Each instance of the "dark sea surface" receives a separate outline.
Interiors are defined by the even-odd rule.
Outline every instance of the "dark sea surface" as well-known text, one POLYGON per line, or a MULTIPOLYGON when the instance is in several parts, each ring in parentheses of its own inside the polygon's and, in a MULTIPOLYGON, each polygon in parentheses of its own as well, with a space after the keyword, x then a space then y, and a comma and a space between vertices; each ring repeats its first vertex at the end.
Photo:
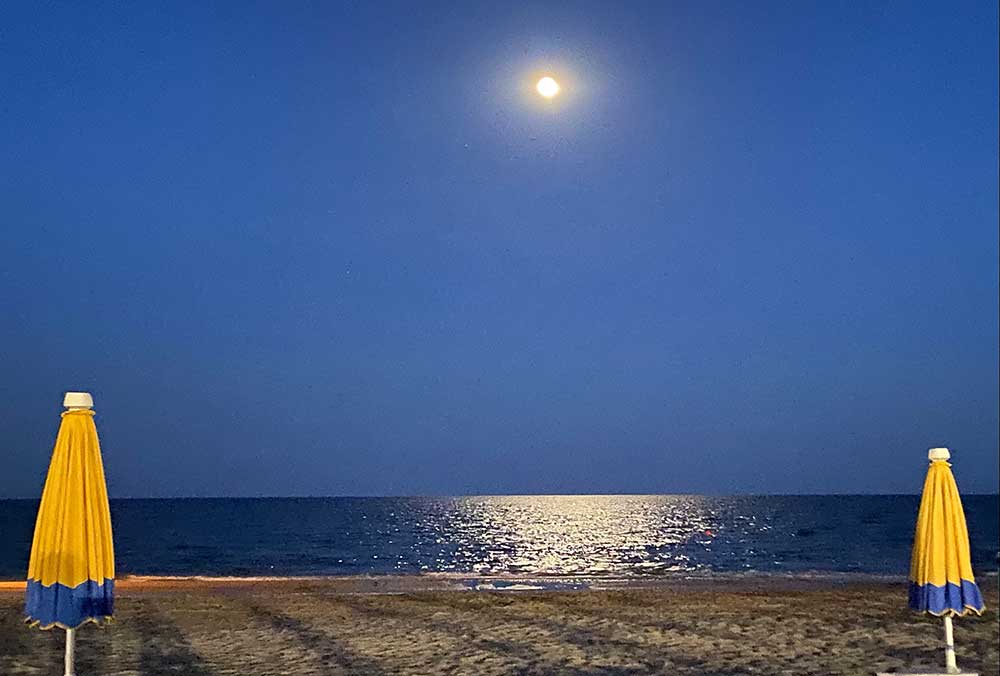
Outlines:
MULTIPOLYGON (((111 500, 118 577, 129 574, 190 575, 324 575, 450 573, 476 575, 575 576, 637 576, 750 572, 773 573, 829 572, 907 575, 919 496, 728 496, 499 496, 440 498, 314 498, 111 500)), ((0 500, 0 578, 19 579, 25 576, 37 505, 33 500, 0 500)), ((1000 500, 995 496, 963 496, 969 528, 973 563, 976 573, 997 571, 1000 500)))

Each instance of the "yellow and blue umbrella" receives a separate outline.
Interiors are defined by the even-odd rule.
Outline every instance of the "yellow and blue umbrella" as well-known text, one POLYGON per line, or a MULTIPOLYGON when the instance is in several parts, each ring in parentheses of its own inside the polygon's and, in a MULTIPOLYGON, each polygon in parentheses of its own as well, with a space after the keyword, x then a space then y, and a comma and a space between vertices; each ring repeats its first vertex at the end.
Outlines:
POLYGON ((951 671, 955 668, 951 618, 972 613, 981 614, 986 607, 972 571, 967 525, 957 486, 949 464, 950 452, 945 448, 933 448, 928 453, 930 464, 925 481, 918 516, 912 553, 909 590, 909 605, 914 610, 944 617, 945 625, 947 665, 951 671))
POLYGON ((90 393, 66 393, 64 404, 68 410, 63 414, 38 512, 29 562, 25 609, 28 622, 43 629, 58 627, 67 630, 67 674, 72 673, 72 660, 74 629, 88 622, 100 623, 113 615, 114 561, 111 522, 102 461, 90 393))

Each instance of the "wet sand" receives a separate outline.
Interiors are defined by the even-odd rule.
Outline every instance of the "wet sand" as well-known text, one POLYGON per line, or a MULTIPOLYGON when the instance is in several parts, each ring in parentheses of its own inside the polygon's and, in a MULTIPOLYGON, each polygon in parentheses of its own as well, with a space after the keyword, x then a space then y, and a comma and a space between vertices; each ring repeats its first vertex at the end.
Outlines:
MULTIPOLYGON (((692 674, 720 676, 775 674, 867 674, 941 665, 941 620, 919 616, 906 610, 906 586, 901 583, 768 578, 611 583, 612 588, 566 591, 470 591, 477 583, 448 577, 411 577, 242 580, 146 578, 124 579, 117 584, 116 621, 105 627, 85 626, 78 633, 78 674, 130 675, 317 674, 468 674, 476 676, 507 674, 692 674)), ((22 583, 0 583, 0 674, 60 674, 64 632, 31 630, 21 622, 22 583)), ((980 580, 989 610, 983 617, 955 620, 958 665, 989 675, 1000 669, 996 576, 980 580)), ((479 580, 480 588, 493 586, 497 581, 479 580)))

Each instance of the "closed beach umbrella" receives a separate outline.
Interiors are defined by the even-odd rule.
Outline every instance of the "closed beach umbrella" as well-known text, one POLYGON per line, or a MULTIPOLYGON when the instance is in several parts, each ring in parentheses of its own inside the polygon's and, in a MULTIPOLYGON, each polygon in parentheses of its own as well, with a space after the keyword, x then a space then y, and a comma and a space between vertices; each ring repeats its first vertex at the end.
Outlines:
POLYGON ((103 468, 90 393, 70 393, 65 395, 64 406, 68 409, 63 414, 38 512, 29 562, 25 610, 28 622, 43 629, 58 627, 66 630, 66 676, 72 676, 74 668, 75 629, 88 622, 100 623, 113 615, 114 560, 111 523, 103 468))
POLYGON ((934 448, 929 451, 930 464, 924 485, 913 545, 909 589, 909 604, 912 609, 944 618, 946 665, 949 673, 957 673, 952 633, 952 617, 972 613, 981 614, 985 608, 981 593, 975 581, 971 565, 969 539, 965 517, 956 483, 948 462, 950 454, 947 448, 934 448))

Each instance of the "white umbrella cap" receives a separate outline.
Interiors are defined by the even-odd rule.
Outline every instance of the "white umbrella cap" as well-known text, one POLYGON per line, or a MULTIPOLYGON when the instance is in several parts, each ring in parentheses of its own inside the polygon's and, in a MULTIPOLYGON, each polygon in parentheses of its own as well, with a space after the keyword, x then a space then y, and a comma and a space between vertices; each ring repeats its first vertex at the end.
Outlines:
POLYGON ((928 459, 931 461, 944 460, 948 460, 950 457, 950 453, 948 448, 942 448, 933 448, 929 449, 928 454, 928 459))
POLYGON ((93 399, 91 394, 87 392, 66 392, 63 403, 63 407, 74 409, 89 409, 93 407, 93 399))

